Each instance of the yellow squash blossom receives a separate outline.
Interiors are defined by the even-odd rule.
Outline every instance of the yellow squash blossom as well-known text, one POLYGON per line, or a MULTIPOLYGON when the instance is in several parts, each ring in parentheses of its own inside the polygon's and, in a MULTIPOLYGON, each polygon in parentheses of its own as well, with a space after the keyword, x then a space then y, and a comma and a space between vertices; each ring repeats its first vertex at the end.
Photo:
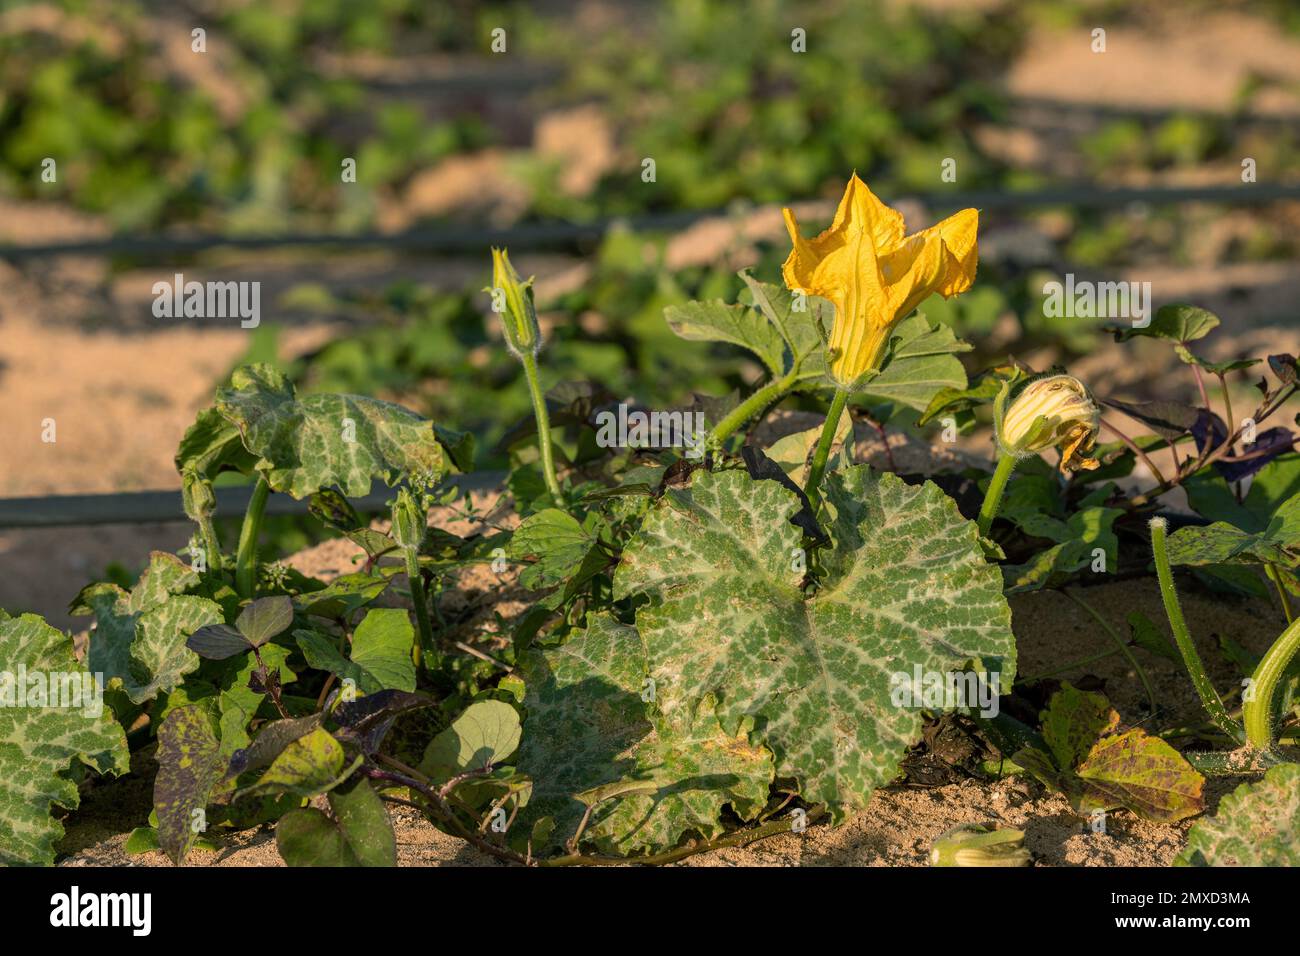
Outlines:
POLYGON ((865 373, 879 368, 892 328, 933 292, 949 298, 968 289, 974 281, 977 263, 978 210, 966 209, 921 232, 906 236, 902 214, 882 203, 856 174, 851 177, 830 228, 811 240, 800 236, 794 215, 788 208, 783 211, 793 248, 782 269, 788 288, 828 299, 836 309, 829 345, 832 351, 831 374, 841 386, 850 386, 865 373))
POLYGON ((1057 446, 1061 453, 1060 469, 1063 474, 1078 470, 1096 470, 1101 463, 1091 457, 1099 431, 1100 411, 1085 385, 1076 378, 1067 374, 1048 374, 1030 380, 1013 390, 1006 385, 995 403, 994 420, 998 443, 1004 453, 1022 457, 1057 446))

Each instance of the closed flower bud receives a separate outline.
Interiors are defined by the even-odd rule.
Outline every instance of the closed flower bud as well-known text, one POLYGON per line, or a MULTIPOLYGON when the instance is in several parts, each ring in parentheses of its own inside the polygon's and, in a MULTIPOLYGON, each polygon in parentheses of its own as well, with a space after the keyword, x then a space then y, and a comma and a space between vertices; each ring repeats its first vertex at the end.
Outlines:
POLYGON ((404 487, 399 492, 392 510, 392 536, 403 549, 418 549, 424 537, 427 526, 427 514, 414 495, 404 487))
POLYGON ((510 263, 506 250, 493 247, 492 251, 493 261, 493 286, 485 290, 492 294, 493 308, 501 317, 504 336, 511 351, 518 356, 528 353, 535 354, 540 350, 541 340, 533 298, 532 279, 523 281, 510 263))
POLYGON ((184 510, 191 520, 200 521, 214 514, 216 507, 215 493, 210 482, 196 473, 186 471, 182 476, 182 497, 184 510))
POLYGON ((1029 851, 1024 848, 1024 832, 1009 828, 991 830, 980 825, 963 825, 949 831, 934 842, 931 850, 930 861, 933 866, 952 867, 1016 867, 1029 865, 1031 859, 1029 851))
POLYGON ((1061 451, 1060 469, 1065 474, 1079 469, 1092 470, 1100 464, 1088 456, 1095 446, 1099 425, 1099 410, 1087 389, 1078 379, 1066 374, 1051 374, 1028 380, 1013 389, 1010 384, 1005 385, 995 404, 994 416, 998 445, 1003 453, 1022 457, 1054 447, 1061 451))

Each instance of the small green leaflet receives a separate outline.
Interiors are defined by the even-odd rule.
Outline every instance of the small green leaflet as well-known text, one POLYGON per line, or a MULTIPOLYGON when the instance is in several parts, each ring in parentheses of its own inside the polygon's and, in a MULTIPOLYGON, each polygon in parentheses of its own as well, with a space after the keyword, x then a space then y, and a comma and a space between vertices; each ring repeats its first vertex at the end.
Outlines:
POLYGON ((396 865, 396 842, 390 819, 383 803, 365 779, 331 791, 327 798, 333 817, 315 808, 294 809, 280 819, 276 827, 277 848, 288 866, 329 866, 340 867, 396 865))
POLYGON ((349 497, 362 497, 370 492, 372 480, 378 478, 390 486, 403 477, 418 477, 423 484, 432 485, 448 471, 448 457, 431 422, 398 405, 366 397, 320 393, 297 398, 293 387, 280 372, 265 364, 240 368, 232 375, 231 386, 217 390, 216 409, 238 428, 247 449, 259 458, 256 468, 276 491, 285 492, 301 500, 325 488, 337 488, 349 497))
POLYGON ((348 659, 337 650, 335 639, 314 631, 296 630, 294 636, 310 666, 336 674, 340 679, 352 679, 362 692, 368 694, 387 689, 414 691, 416 679, 415 667, 411 656, 415 635, 408 613, 401 608, 371 608, 353 634, 348 659))
POLYGON ((441 785, 458 774, 504 763, 518 747, 521 733, 518 714, 514 707, 500 700, 483 700, 470 705, 450 726, 435 737, 427 747, 419 769, 436 785, 441 785))
POLYGON ((1014 675, 1015 647, 998 571, 985 562, 974 523, 963 520, 952 501, 934 484, 908 485, 891 473, 875 476, 865 465, 829 474, 823 495, 833 517, 828 531, 835 545, 821 557, 826 573, 813 600, 802 593, 801 533, 788 521, 801 507, 798 498, 775 481, 754 481, 741 472, 695 473, 690 487, 668 491, 627 546, 615 575, 615 600, 644 595, 648 603, 638 606, 636 624, 645 645, 662 715, 677 727, 711 695, 723 730, 735 734, 750 717, 758 728, 754 737, 775 752, 778 775, 796 777, 805 800, 828 805, 836 817, 865 805, 874 789, 892 780, 907 748, 920 738, 921 711, 894 705, 893 685, 919 668, 947 675, 980 662, 1007 686, 1014 675))
POLYGON ((1110 328, 1118 342, 1135 337, 1156 337, 1179 343, 1184 343, 1202 338, 1220 324, 1219 318, 1205 309, 1185 304, 1170 304, 1159 309, 1146 327, 1119 326, 1110 328))
POLYGON ((304 798, 310 798, 333 789, 345 781, 364 759, 358 755, 349 763, 342 745, 327 731, 318 727, 288 743, 253 786, 241 792, 240 798, 255 795, 260 796, 285 793, 304 798))
MULTIPOLYGON (((539 590, 554 586, 571 578, 575 572, 589 568, 595 558, 599 558, 597 538, 568 513, 554 508, 548 508, 527 517, 515 531, 509 545, 509 556, 516 561, 534 557, 536 561, 525 567, 520 575, 520 582, 529 589, 539 590)), ((595 570, 599 570, 607 562, 601 559, 595 570)))
POLYGON ((1198 821, 1189 832, 1186 846, 1174 862, 1174 866, 1252 866, 1259 867, 1300 866, 1300 764, 1289 763, 1273 767, 1257 783, 1244 783, 1221 801, 1215 816, 1198 821))
POLYGON ((123 775, 130 767, 125 734, 95 690, 88 699, 65 699, 62 695, 74 685, 84 691, 91 676, 75 657, 71 638, 32 613, 0 620, 0 739, 0 866, 47 865, 54 863, 54 846, 64 833, 62 825, 50 816, 54 806, 73 810, 80 804, 77 784, 65 774, 78 762, 102 774, 123 775), (59 678, 59 687, 51 688, 43 680, 39 689, 30 681, 35 674, 59 678), (28 680, 19 685, 17 673, 26 672, 28 680), (81 702, 80 708, 57 705, 81 702), (49 693, 57 691, 59 700, 52 699, 49 693))
POLYGON ((1023 564, 1003 566, 1003 571, 1008 593, 1020 593, 1058 586, 1068 580, 1075 573, 1092 565, 1100 556, 1094 552, 1101 548, 1107 570, 1114 570, 1117 558, 1118 539, 1112 527, 1115 520, 1124 514, 1123 510, 1094 506, 1079 508, 1065 522, 1042 513, 1025 515, 1017 524, 1028 534, 1058 542, 1023 564))

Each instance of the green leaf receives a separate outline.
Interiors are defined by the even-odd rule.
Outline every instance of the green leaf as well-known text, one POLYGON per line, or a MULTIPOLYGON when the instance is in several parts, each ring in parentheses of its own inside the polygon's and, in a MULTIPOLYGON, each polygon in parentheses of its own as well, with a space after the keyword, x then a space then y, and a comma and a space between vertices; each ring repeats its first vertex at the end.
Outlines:
POLYGON ((783 286, 762 282, 753 278, 746 269, 739 273, 753 304, 779 332, 790 352, 792 360, 792 368, 802 368, 807 359, 822 352, 822 335, 817 326, 817 313, 821 300, 805 299, 805 306, 811 306, 797 312, 794 308, 794 298, 791 292, 783 286))
POLYGON ((1216 522, 1208 526, 1182 528, 1170 535, 1168 544, 1169 558, 1173 564, 1186 565, 1235 564, 1261 562, 1290 566, 1300 559, 1300 493, 1282 504, 1262 531, 1251 533, 1224 522, 1216 522))
POLYGON ((407 611, 395 608, 374 608, 369 611, 352 636, 349 661, 340 654, 332 639, 313 631, 297 630, 293 635, 311 667, 328 671, 343 679, 352 679, 363 693, 370 694, 386 689, 409 691, 415 690, 416 674, 411 654, 415 637, 407 611))
POLYGON ((1150 821, 1173 822, 1202 812, 1204 778, 1170 745, 1138 728, 1115 734, 1120 718, 1103 695, 1081 692, 1066 682, 1041 714, 1043 740, 1050 754, 1030 744, 1015 753, 1013 760, 1046 785, 1063 793, 1077 812, 1086 814, 1096 809, 1125 808, 1150 821))
POLYGON ((239 429, 247 449, 260 458, 256 467, 274 489, 300 499, 334 486, 351 498, 368 494, 375 477, 391 486, 404 477, 418 478, 422 484, 431 485, 448 471, 447 457, 431 422, 398 405, 366 397, 318 393, 297 399, 292 385, 278 371, 261 364, 238 369, 232 376, 231 386, 217 390, 217 409, 239 429))
POLYGON ((729 305, 716 300, 711 302, 692 301, 682 305, 673 305, 665 308, 665 317, 672 331, 682 338, 691 341, 716 341, 738 345, 754 353, 767 367, 775 378, 784 375, 784 341, 778 329, 758 310, 737 304, 729 305))
POLYGON ((213 790, 224 776, 225 762, 220 752, 220 745, 205 707, 190 704, 171 711, 158 730, 158 770, 154 786, 154 810, 158 823, 158 840, 162 849, 176 865, 180 865, 206 826, 202 813, 213 790))
POLYGON ((321 590, 301 594, 293 598, 296 609, 305 614, 334 618, 345 618, 375 600, 391 584, 390 579, 362 572, 354 572, 337 578, 321 590))
POLYGON ((1132 611, 1127 616, 1131 638, 1134 644, 1155 655, 1178 664, 1183 663, 1180 654, 1150 619, 1142 611, 1132 611))
POLYGON ((1170 304, 1159 309, 1148 326, 1141 328, 1121 326, 1111 328, 1117 341, 1123 341, 1137 336, 1161 338, 1179 343, 1184 343, 1202 338, 1220 324, 1219 318, 1206 310, 1186 304, 1170 304))
POLYGON ((1300 764, 1289 763, 1271 768, 1258 783, 1241 785, 1232 793, 1223 798, 1214 817, 1200 820, 1190 830, 1185 848, 1174 861, 1174 866, 1300 866, 1300 764))
POLYGON ((0 766, 0 865, 52 865, 55 845, 64 833, 62 825, 50 817, 53 806, 74 810, 79 804, 78 785, 65 774, 76 764, 83 764, 102 774, 122 774, 128 771, 129 758, 124 731, 105 708, 99 690, 93 691, 89 700, 62 697, 65 688, 86 687, 87 671, 74 656, 72 639, 32 613, 0 620, 0 766), (56 701, 47 693, 34 697, 33 675, 59 680, 57 687, 43 686, 60 694, 56 701), (29 678, 19 685, 17 675, 25 670, 29 678), (50 705, 82 703, 80 708, 50 705))
POLYGON ((825 574, 812 601, 800 590, 802 534, 789 521, 801 507, 798 498, 775 481, 754 481, 741 472, 695 473, 690 487, 669 489, 626 548, 615 576, 615 600, 644 596, 635 621, 646 648, 662 714, 677 727, 706 697, 715 696, 721 728, 735 735, 748 717, 756 720, 756 738, 776 754, 777 774, 796 778, 806 801, 827 804, 836 815, 865 804, 875 788, 891 781, 908 746, 920 738, 921 712, 893 705, 892 681, 916 667, 946 675, 981 661, 1008 683, 1014 674, 1015 648, 998 572, 984 561, 975 524, 962 519, 953 501, 930 482, 913 486, 888 473, 878 476, 861 466, 829 474, 824 491, 834 546, 822 556, 825 574))
POLYGON ((1113 522, 1124 514, 1123 510, 1094 506, 1079 508, 1064 522, 1045 514, 1025 514, 1019 524, 1026 533, 1058 542, 1023 564, 1003 566, 1003 571, 1008 593, 1020 593, 1061 585, 1072 575, 1091 566, 1096 558, 1095 551, 1101 547, 1106 557, 1106 569, 1114 569, 1117 558, 1118 539, 1113 529, 1113 522))
POLYGON ((892 334, 893 344, 890 354, 880 373, 864 385, 858 394, 881 401, 894 401, 919 411, 925 411, 939 391, 965 389, 968 383, 964 367, 956 357, 956 353, 969 351, 974 347, 956 338, 950 327, 940 323, 931 324, 923 315, 918 313, 899 323, 892 334))
POLYGON ((1088 790, 1079 809, 1124 807, 1148 820, 1173 822, 1204 812, 1203 792, 1204 778, 1168 743, 1137 728, 1099 740, 1077 770, 1078 776, 1087 782, 1088 790))
POLYGON ((204 659, 220 661, 251 650, 252 646, 246 637, 231 625, 220 623, 206 625, 195 630, 186 641, 186 646, 204 659))
POLYGON ((172 689, 199 666, 199 657, 185 645, 190 635, 203 626, 224 623, 221 607, 209 599, 180 593, 198 583, 200 577, 174 555, 153 552, 150 564, 130 593, 106 583, 90 585, 80 593, 71 608, 73 614, 95 613, 96 625, 89 642, 88 663, 91 671, 103 674, 110 687, 117 680, 134 703, 142 703, 172 689))
POLYGON ((521 733, 519 717, 515 708, 500 700, 483 700, 470 705, 451 725, 436 736, 426 749, 419 769, 438 786, 458 774, 504 763, 518 747, 521 733))
POLYGON ((560 647, 529 651, 520 660, 519 671, 526 684, 524 733, 517 761, 518 769, 533 779, 533 791, 522 818, 528 826, 550 817, 558 842, 572 838, 589 802, 595 806, 582 839, 607 853, 633 853, 671 848, 690 831, 710 838, 723 831, 718 817, 727 803, 743 818, 750 818, 764 805, 773 773, 770 753, 748 741, 748 725, 732 735, 722 730, 709 704, 701 707, 696 716, 677 723, 651 716, 644 650, 635 630, 600 614, 592 619, 590 626, 560 647))
POLYGON ((1047 708, 1041 715, 1043 738, 1059 767, 1073 768, 1085 760, 1094 745, 1101 737, 1114 731, 1121 719, 1103 695, 1079 690, 1069 683, 1064 683, 1059 691, 1054 693, 1047 708))
POLYGON ((332 790, 349 777, 363 759, 359 755, 348 765, 343 747, 329 732, 319 727, 289 742, 254 785, 241 793, 241 797, 286 793, 307 798, 332 790))
POLYGON ((1245 359, 1229 360, 1221 362, 1211 362, 1196 355, 1180 343, 1175 345, 1175 352, 1184 363, 1198 366, 1216 375, 1247 369, 1260 362, 1260 359, 1245 359))
POLYGON ((332 791, 327 798, 334 818, 315 808, 293 810, 280 819, 276 827, 277 848, 288 866, 396 866, 396 842, 390 819, 382 801, 365 779, 354 785, 332 791))
POLYGON ((515 531, 509 545, 510 558, 517 560, 535 556, 536 561, 521 572, 520 582, 530 590, 539 590, 556 585, 566 580, 586 562, 597 545, 597 539, 580 525, 578 521, 566 512, 553 508, 548 508, 526 518, 515 531))
POLYGON ((289 597, 281 595, 262 598, 253 601, 241 611, 235 623, 239 631, 253 647, 260 647, 277 635, 288 629, 293 620, 293 604, 289 597))

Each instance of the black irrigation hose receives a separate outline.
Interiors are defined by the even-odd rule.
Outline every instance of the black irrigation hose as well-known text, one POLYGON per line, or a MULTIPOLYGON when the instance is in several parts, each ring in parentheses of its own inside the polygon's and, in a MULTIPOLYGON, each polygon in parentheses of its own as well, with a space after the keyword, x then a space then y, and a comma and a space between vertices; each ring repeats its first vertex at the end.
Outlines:
MULTIPOLYGON (((0 499, 0 529, 35 528, 177 522, 189 521, 182 507, 180 490, 91 495, 48 496, 0 499)), ((216 488, 216 517, 238 517, 243 515, 252 492, 251 486, 216 488)), ((500 487, 506 477, 504 472, 488 471, 450 477, 449 482, 465 491, 484 491, 500 487)), ((266 508, 266 515, 307 514, 307 500, 297 501, 285 495, 271 495, 266 508)), ((351 501, 359 513, 373 513, 387 510, 385 503, 394 493, 379 486, 365 497, 351 501)))
MULTIPOLYGON (((422 253, 479 253, 491 245, 508 246, 513 250, 563 249, 598 240, 616 224, 625 223, 637 231, 673 231, 705 219, 729 216, 729 210, 711 209, 628 217, 608 217, 585 223, 555 222, 531 223, 500 229, 453 226, 416 228, 399 232, 311 233, 235 236, 202 234, 137 236, 125 235, 100 239, 40 244, 0 244, 0 259, 17 260, 66 255, 176 256, 192 254, 215 248, 256 249, 287 247, 379 247, 405 249, 422 253)), ((1109 208, 1140 204, 1153 205, 1204 202, 1250 205, 1300 199, 1300 184, 1258 183, 1233 186, 1100 189, 1084 183, 1029 191, 988 190, 939 192, 909 197, 934 210, 974 207, 984 210, 1063 206, 1082 208, 1109 208)))

